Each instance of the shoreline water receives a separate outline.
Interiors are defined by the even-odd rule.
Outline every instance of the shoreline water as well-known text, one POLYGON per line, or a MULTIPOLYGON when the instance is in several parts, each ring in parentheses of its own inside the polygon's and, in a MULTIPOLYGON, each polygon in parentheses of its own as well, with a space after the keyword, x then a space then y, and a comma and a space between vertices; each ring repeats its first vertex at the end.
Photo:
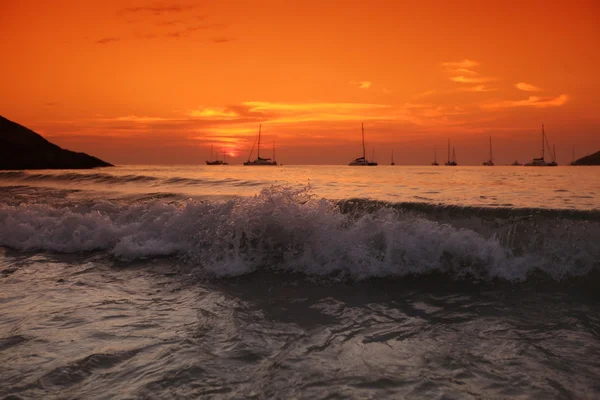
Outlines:
POLYGON ((597 286, 600 282, 600 220, 596 196, 574 198, 574 192, 592 192, 598 184, 591 176, 577 187, 560 169, 545 176, 511 173, 496 181, 479 168, 439 174, 418 168, 400 173, 393 171, 337 177, 343 169, 295 169, 249 173, 233 169, 224 177, 208 169, 133 168, 103 173, 70 171, 0 175, 0 396, 27 398, 141 398, 208 397, 212 398, 439 397, 457 398, 556 397, 588 398, 599 397, 600 318, 597 286), (511 207, 497 207, 517 189, 525 192, 511 207), (569 192, 533 186, 543 178, 569 192), (434 190, 442 201, 417 199, 434 190))

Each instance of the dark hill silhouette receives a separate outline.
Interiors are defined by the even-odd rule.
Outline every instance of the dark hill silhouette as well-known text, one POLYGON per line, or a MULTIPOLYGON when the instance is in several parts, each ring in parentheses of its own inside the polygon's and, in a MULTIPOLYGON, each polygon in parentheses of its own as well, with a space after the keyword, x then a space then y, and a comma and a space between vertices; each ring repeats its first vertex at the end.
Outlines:
POLYGON ((599 151, 595 153, 581 158, 577 160, 572 164, 575 165, 600 165, 600 151, 599 151))
POLYGON ((27 128, 0 116, 0 170, 33 169, 82 169, 112 166, 112 165, 97 158, 83 153, 63 149, 48 141, 38 134, 27 128))

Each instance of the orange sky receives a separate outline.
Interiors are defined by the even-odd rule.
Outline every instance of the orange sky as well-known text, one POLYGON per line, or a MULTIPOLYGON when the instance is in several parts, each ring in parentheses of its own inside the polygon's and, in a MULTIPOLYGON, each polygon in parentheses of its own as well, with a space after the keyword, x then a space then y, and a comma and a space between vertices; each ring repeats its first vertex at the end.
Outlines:
POLYGON ((600 3, 593 1, 332 1, 229 0, 210 1, 22 1, 0 0, 0 114, 35 130, 62 147, 90 153, 115 164, 202 163, 210 156, 210 145, 226 149, 235 164, 247 158, 260 122, 267 156, 275 139, 278 161, 287 164, 345 164, 360 154, 360 123, 364 121, 369 155, 374 145, 376 159, 387 164, 393 147, 397 164, 430 164, 436 147, 440 161, 444 161, 448 137, 453 141, 460 164, 480 164, 487 157, 487 142, 492 135, 496 163, 528 160, 539 154, 540 126, 544 123, 551 142, 556 144, 559 163, 569 163, 573 146, 578 157, 600 149, 600 3))

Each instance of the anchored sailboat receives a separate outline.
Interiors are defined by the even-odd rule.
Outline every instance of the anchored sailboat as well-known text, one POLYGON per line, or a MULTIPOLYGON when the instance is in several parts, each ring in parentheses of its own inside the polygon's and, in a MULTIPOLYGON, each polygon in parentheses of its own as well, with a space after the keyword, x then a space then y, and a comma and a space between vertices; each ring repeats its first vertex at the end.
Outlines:
POLYGON ((545 147, 548 143, 547 138, 545 134, 544 126, 542 123, 542 154, 541 158, 535 158, 530 162, 523 165, 528 166, 557 166, 555 152, 555 150, 552 151, 550 155, 551 155, 552 161, 549 162, 545 161, 545 147))
POLYGON ((228 164, 225 160, 225 152, 223 152, 223 160, 218 160, 218 156, 216 160, 213 160, 213 145, 211 145, 211 157, 209 162, 207 159, 206 164, 209 165, 228 165, 228 164))
POLYGON ((456 159, 455 149, 453 146, 452 151, 452 158, 450 158, 450 138, 448 141, 448 147, 447 162, 444 164, 447 166, 457 166, 456 159))
POLYGON ((349 163, 349 166, 375 166, 379 165, 376 162, 372 161, 371 162, 366 159, 365 141, 364 138, 364 124, 361 124, 362 134, 362 141, 363 155, 364 156, 357 158, 349 163))
POLYGON ((494 166, 492 155, 492 145, 491 138, 490 136, 489 143, 489 159, 488 161, 484 161, 482 165, 485 166, 494 166))
POLYGON ((394 158, 394 152, 392 148, 391 158, 391 162, 390 165, 393 166, 395 165, 394 158))
POLYGON ((276 166, 278 165, 275 159, 275 149, 273 144, 273 161, 269 158, 261 158, 260 155, 261 133, 261 129, 262 125, 259 125, 259 130, 257 140, 258 144, 257 149, 257 159, 253 161, 250 161, 251 156, 254 149, 254 145, 252 148, 247 161, 243 163, 243 165, 250 166, 276 166))
POLYGON ((439 166, 439 163, 437 161, 437 149, 434 149, 434 162, 431 163, 432 166, 439 166))

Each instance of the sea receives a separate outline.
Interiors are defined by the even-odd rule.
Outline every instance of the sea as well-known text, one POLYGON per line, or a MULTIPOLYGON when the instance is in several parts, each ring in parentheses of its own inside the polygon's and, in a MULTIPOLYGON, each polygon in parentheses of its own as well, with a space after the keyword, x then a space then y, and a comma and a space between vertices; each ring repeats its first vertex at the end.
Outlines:
POLYGON ((360 167, 338 166, 124 166, 92 170, 0 171, 0 399, 507 399, 600 399, 600 175, 598 167, 496 167, 396 166, 360 167))

